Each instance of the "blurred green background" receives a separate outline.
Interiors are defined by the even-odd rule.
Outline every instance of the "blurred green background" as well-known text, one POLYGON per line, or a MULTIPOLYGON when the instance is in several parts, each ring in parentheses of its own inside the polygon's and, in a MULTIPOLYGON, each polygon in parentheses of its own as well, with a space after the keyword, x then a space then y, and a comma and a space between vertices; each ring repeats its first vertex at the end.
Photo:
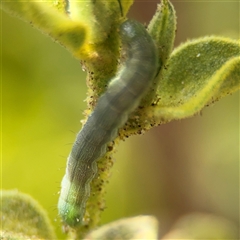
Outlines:
MULTIPOLYGON (((102 224, 124 217, 142 214, 153 214, 160 220, 160 231, 163 235, 177 218, 189 212, 196 211, 210 212, 225 217, 239 226, 239 93, 236 93, 203 110, 201 115, 188 119, 171 123, 154 128, 143 136, 134 136, 121 143, 117 153, 113 156, 116 160, 108 188, 106 199, 106 209, 103 214, 102 224)), ((86 105, 84 101, 87 89, 85 80, 86 74, 82 71, 80 63, 71 56, 65 49, 37 30, 25 23, 2 12, 1 25, 2 89, 2 169, 1 184, 3 189, 16 189, 32 195, 47 211, 59 235, 61 228, 56 209, 61 180, 64 174, 66 161, 77 132, 81 129, 80 121, 86 105)), ((174 1, 173 4, 177 13, 178 26, 175 44, 177 46, 188 39, 209 35, 219 35, 234 38, 239 38, 239 19, 240 3, 230 1, 192 2, 174 1)), ((132 7, 129 16, 142 22, 148 23, 155 11, 158 1, 136 1, 132 7)))

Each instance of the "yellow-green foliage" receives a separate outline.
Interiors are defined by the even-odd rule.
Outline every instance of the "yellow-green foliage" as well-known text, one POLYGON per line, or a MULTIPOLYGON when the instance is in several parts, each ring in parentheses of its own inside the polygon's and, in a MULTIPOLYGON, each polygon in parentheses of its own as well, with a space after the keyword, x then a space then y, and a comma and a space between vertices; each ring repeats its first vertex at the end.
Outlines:
POLYGON ((30 196, 19 192, 16 189, 11 191, 1 191, 0 194, 1 198, 0 205, 0 227, 1 225, 0 233, 1 239, 36 239, 56 239, 56 237, 47 215, 46 211, 30 196))
MULTIPOLYGON (((89 218, 89 224, 71 232, 71 239, 78 239, 99 224, 102 210, 105 206, 104 201, 105 190, 113 163, 111 158, 114 148, 119 140, 128 136, 148 130, 154 126, 175 120, 190 117, 198 113, 206 106, 240 89, 240 48, 239 41, 213 36, 200 38, 186 42, 172 52, 176 26, 176 15, 172 4, 167 0, 162 0, 148 27, 148 31, 157 45, 159 58, 159 72, 151 89, 141 102, 142 108, 137 109, 130 117, 126 125, 119 132, 120 137, 116 139, 115 144, 109 147, 109 151, 98 163, 99 172, 98 177, 94 179, 91 185, 91 195, 88 202, 86 218, 89 218)), ((28 22, 58 42, 71 52, 82 64, 83 68, 87 70, 87 76, 88 92, 86 116, 91 112, 99 96, 105 91, 107 83, 116 74, 120 57, 120 42, 118 34, 118 27, 125 18, 133 1, 106 1, 102 0, 70 1, 69 10, 65 1, 16 1, 1 1, 1 7, 7 12, 28 22), (121 8, 119 2, 123 3, 121 8)), ((3 192, 0 221, 3 227, 1 235, 5 239, 19 239, 25 237, 43 239, 55 239, 54 234, 44 213, 35 202, 24 195, 14 192, 7 193, 3 192)), ((103 229, 96 233, 92 232, 90 236, 101 236, 106 239, 109 233, 103 229)), ((123 236, 128 223, 122 231, 110 225, 106 228, 113 228, 118 232, 113 236, 123 236)), ((139 236, 139 228, 130 227, 131 236, 139 236)), ((157 233, 154 227, 153 235, 157 233)))
POLYGON ((182 45, 174 50, 163 72, 163 77, 160 81, 158 92, 159 100, 157 106, 154 110, 153 116, 168 121, 189 117, 199 112, 202 108, 239 89, 240 85, 240 59, 239 55, 240 49, 240 45, 238 41, 212 36, 186 42, 182 45))

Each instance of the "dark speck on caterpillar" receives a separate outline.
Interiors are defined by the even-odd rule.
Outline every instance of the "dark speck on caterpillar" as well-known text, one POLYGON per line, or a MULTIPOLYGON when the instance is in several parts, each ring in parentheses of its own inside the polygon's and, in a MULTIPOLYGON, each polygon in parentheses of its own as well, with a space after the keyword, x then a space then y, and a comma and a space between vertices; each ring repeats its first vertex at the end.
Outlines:
POLYGON ((87 120, 77 137, 67 161, 67 168, 61 184, 61 190, 58 205, 59 214, 67 225, 74 227, 82 223, 85 210, 86 203, 90 195, 90 184, 92 180, 97 172, 97 160, 103 156, 106 152, 107 144, 116 138, 119 130, 126 122, 130 113, 132 113, 139 105, 140 101, 149 89, 153 81, 157 71, 157 50, 153 41, 147 32, 144 26, 136 21, 132 20, 127 20, 121 24, 119 31, 123 49, 127 54, 125 62, 115 77, 111 80, 105 93, 99 99, 94 110, 89 116, 87 120))

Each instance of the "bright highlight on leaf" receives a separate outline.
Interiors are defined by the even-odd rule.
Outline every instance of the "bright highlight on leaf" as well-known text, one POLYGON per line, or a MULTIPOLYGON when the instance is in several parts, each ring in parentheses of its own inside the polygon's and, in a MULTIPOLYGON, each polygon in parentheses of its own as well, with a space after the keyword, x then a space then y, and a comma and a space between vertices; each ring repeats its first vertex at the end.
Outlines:
MULTIPOLYGON (((89 32, 89 36, 88 38, 89 44, 99 44, 104 42, 108 38, 116 24, 119 24, 119 20, 122 14, 121 10, 121 6, 117 0, 112 1, 100 0, 95 1, 89 0, 83 1, 71 1, 69 5, 69 15, 72 20, 78 22, 84 23, 87 27, 89 32)), ((123 1, 122 5, 125 2, 123 1)))

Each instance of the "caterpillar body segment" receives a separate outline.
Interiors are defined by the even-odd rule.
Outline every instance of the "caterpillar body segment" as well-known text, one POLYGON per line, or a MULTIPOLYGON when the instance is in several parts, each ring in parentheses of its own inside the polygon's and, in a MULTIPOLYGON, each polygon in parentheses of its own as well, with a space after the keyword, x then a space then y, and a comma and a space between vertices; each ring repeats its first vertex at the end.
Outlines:
POLYGON ((147 32, 143 25, 133 20, 127 20, 120 25, 120 36, 123 48, 127 54, 126 61, 120 69, 117 75, 111 80, 106 92, 100 97, 94 110, 88 118, 86 123, 78 134, 70 154, 68 158, 66 172, 61 184, 61 190, 58 205, 59 214, 65 223, 73 227, 81 224, 85 211, 86 203, 90 195, 90 183, 97 172, 97 160, 103 156, 106 152, 106 147, 109 142, 115 139, 119 128, 123 126, 126 122, 130 113, 132 113, 140 103, 140 101, 151 85, 156 74, 157 66, 157 51, 153 41, 147 32))

